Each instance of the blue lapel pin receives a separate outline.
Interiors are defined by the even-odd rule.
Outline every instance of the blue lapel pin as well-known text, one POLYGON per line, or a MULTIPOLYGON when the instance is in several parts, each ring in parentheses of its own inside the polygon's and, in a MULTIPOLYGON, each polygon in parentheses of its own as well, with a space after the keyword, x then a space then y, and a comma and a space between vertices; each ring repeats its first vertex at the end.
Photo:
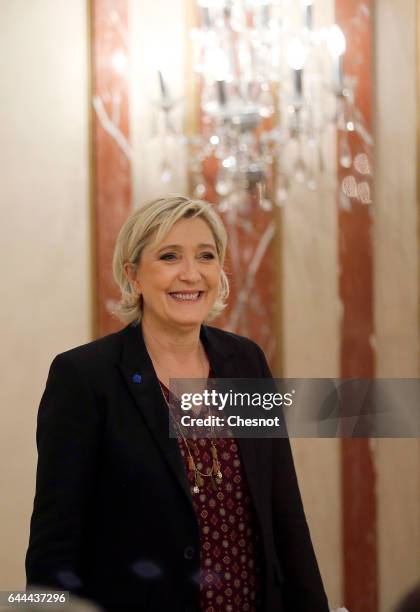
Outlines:
POLYGON ((138 373, 135 373, 132 377, 132 379, 133 383, 138 384, 140 384, 142 380, 142 376, 138 373))

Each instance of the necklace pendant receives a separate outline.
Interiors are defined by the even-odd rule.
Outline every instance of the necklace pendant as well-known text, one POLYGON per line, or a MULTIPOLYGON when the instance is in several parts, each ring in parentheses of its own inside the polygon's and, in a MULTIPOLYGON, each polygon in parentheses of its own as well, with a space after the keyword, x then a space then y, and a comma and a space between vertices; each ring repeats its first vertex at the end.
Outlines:
POLYGON ((218 482, 222 481, 223 476, 221 472, 219 470, 216 475, 216 479, 218 482))
POLYGON ((194 485, 192 489, 192 491, 194 494, 198 494, 200 491, 198 486, 196 485, 194 485))

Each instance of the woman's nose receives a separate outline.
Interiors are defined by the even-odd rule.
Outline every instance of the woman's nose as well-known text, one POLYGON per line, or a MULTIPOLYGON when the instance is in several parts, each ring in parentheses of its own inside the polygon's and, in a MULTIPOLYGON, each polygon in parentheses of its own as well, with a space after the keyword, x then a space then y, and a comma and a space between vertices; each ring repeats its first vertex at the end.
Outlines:
POLYGON ((200 281, 201 277, 197 262, 193 259, 184 258, 182 265, 182 268, 180 274, 180 278, 183 280, 187 280, 190 282, 200 281))

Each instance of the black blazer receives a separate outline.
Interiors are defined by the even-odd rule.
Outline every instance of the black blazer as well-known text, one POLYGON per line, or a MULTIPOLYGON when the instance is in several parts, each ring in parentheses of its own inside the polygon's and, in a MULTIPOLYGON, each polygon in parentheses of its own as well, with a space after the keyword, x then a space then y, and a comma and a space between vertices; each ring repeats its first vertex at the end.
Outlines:
MULTIPOLYGON (((37 436, 38 458, 36 489, 26 561, 27 584, 65 589, 95 601, 107 610, 126 610, 186 612, 199 610, 199 587, 193 578, 199 571, 199 534, 186 472, 176 439, 169 437, 167 410, 154 369, 143 340, 140 326, 129 325, 121 331, 58 355, 53 361, 38 413, 37 436), (135 570, 144 562, 160 569, 142 576, 135 570)), ((264 612, 328 612, 328 606, 304 514, 288 439, 237 439, 238 445, 256 512, 264 546, 264 612)), ((254 378, 271 376, 263 351, 250 340, 212 327, 202 326, 201 337, 215 376, 221 378, 254 378)))

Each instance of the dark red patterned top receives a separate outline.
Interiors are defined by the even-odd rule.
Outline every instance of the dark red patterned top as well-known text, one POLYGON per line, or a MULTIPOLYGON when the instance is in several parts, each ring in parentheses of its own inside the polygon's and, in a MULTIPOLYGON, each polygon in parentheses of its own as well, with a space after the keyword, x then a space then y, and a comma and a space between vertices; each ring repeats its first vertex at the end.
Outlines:
MULTIPOLYGON (((204 485, 198 494, 192 494, 193 504, 200 532, 200 611, 205 612, 257 612, 261 603, 261 589, 262 577, 261 572, 262 546, 254 509, 239 453, 237 442, 234 438, 218 439, 215 442, 223 478, 220 484, 213 486, 214 478, 203 478, 204 485)), ((210 450, 210 438, 196 439, 196 451, 192 451, 195 463, 201 472, 206 473, 213 466, 210 450)), ((188 452, 182 437, 178 433, 178 443, 192 490, 195 478, 188 468, 188 452)), ((161 383, 166 399, 169 402, 169 389, 161 383)))

